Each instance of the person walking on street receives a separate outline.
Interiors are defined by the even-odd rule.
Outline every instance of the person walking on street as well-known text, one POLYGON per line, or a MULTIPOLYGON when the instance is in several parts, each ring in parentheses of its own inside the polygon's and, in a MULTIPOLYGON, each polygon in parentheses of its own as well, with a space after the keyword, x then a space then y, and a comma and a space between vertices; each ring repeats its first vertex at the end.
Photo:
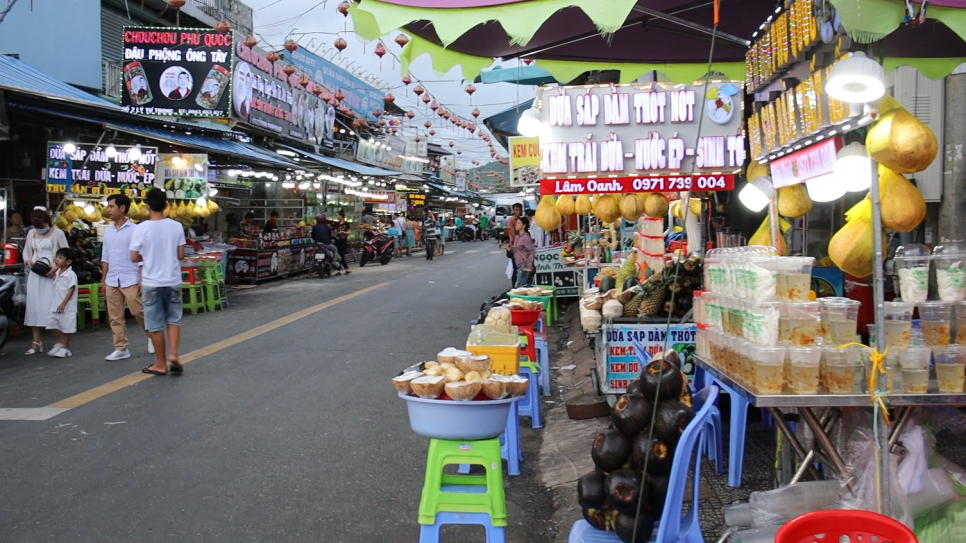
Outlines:
POLYGON ((76 332, 77 324, 77 308, 78 288, 77 277, 71 266, 75 256, 75 251, 70 248, 62 248, 57 251, 54 263, 55 274, 53 304, 50 311, 46 328, 51 331, 55 337, 57 347, 49 355, 53 357, 64 358, 72 356, 69 346, 72 336, 76 332))
POLYGON ((167 200, 165 192, 155 187, 146 193, 145 201, 150 211, 150 218, 137 226, 132 236, 130 248, 131 261, 142 263, 142 295, 145 325, 155 348, 156 358, 154 363, 143 368, 141 372, 156 375, 165 375, 169 372, 179 374, 184 372, 179 356, 180 327, 183 310, 181 265, 184 255, 186 241, 181 224, 164 216, 167 200), (165 328, 167 330, 170 353, 165 358, 165 328))
POLYGON ((416 225, 414 220, 410 216, 409 220, 405 220, 404 241, 404 245, 406 249, 406 255, 412 258, 412 251, 416 244, 416 239, 415 235, 416 225))
MULTIPOLYGON (((116 361, 130 358, 129 341, 126 334, 125 315, 125 302, 142 329, 144 325, 143 309, 141 299, 141 275, 140 266, 131 260, 130 251, 131 241, 136 225, 126 217, 131 201, 127 195, 110 195, 108 199, 107 211, 108 217, 112 222, 104 231, 101 264, 107 310, 113 338, 114 350, 105 360, 116 361)), ((152 354, 156 351, 148 336, 148 352, 152 354)))
MULTIPOLYGON (((513 247, 517 231, 516 225, 523 215, 523 206, 519 203, 514 203, 512 207, 512 214, 508 219, 506 225, 506 232, 508 236, 509 247, 513 247)), ((516 260, 513 256, 508 255, 510 258, 510 264, 512 267, 511 284, 511 288, 516 288, 518 270, 516 260)))
POLYGON ((512 247, 512 249, 517 270, 517 280, 515 288, 521 288, 530 285, 535 271, 534 260, 535 262, 535 248, 533 240, 528 232, 530 225, 530 220, 524 216, 514 223, 517 231, 512 247))
MULTIPOLYGON (((26 288, 26 308, 24 325, 32 328, 32 345, 25 355, 31 355, 44 351, 40 333, 47 326, 54 295, 54 277, 56 270, 53 264, 57 249, 69 247, 65 233, 60 228, 52 228, 50 215, 44 207, 36 206, 30 216, 32 228, 27 234, 24 243, 24 262, 28 272, 26 288), (32 271, 33 265, 38 262, 43 262, 49 265, 49 272, 43 276, 32 271)), ((56 352, 62 346, 56 343, 48 354, 56 352)))
POLYGON ((351 273, 348 267, 346 258, 347 246, 347 242, 351 227, 349 223, 345 220, 345 211, 340 209, 337 213, 338 220, 335 227, 335 235, 334 244, 337 249, 340 261, 336 274, 339 275, 344 271, 346 275, 351 273))
POLYGON ((481 214, 479 218, 480 234, 480 240, 486 241, 488 238, 489 218, 485 214, 481 214))
POLYGON ((403 213, 399 213, 393 221, 393 225, 396 229, 398 233, 395 245, 397 256, 401 256, 404 248, 405 248, 406 228, 406 221, 403 213))
POLYGON ((434 256, 436 240, 438 239, 438 233, 435 218, 432 212, 427 212, 422 225, 422 234, 426 250, 426 259, 432 261, 434 256))
POLYGON ((436 220, 438 238, 437 239, 437 255, 443 255, 445 251, 445 244, 446 240, 445 231, 445 225, 443 219, 436 220))

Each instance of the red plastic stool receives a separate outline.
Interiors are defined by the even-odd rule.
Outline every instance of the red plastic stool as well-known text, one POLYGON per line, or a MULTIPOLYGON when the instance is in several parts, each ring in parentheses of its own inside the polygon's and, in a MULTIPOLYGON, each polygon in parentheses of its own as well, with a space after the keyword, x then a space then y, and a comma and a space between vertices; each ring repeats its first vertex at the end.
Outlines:
POLYGON ((804 514, 794 518, 782 526, 776 534, 775 543, 806 543, 825 542, 836 543, 847 536, 852 543, 864 542, 887 543, 919 543, 913 532, 903 524, 889 517, 872 512, 857 510, 823 510, 804 514), (817 538, 817 534, 825 534, 821 540, 817 538))
POLYGON ((536 352, 533 325, 516 325, 518 329, 519 335, 523 335, 527 338, 526 345, 521 348, 524 355, 528 357, 530 361, 537 362, 537 356, 536 352))
POLYGON ((193 285, 202 283, 202 278, 201 269, 193 267, 189 268, 182 267, 181 270, 183 283, 187 283, 193 285))

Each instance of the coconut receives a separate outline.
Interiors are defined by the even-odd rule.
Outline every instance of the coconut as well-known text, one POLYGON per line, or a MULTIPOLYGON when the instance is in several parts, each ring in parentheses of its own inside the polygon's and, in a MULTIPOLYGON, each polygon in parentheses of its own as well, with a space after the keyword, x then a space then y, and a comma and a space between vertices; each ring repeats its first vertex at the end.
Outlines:
POLYGON ((474 382, 478 381, 482 382, 483 379, 480 373, 475 371, 471 371, 464 374, 464 380, 468 382, 474 382))
POLYGON ((915 173, 926 169, 933 161, 938 151, 938 142, 931 129, 906 110, 899 107, 881 115, 878 121, 872 125, 866 138, 866 148, 871 158, 882 165, 898 173, 915 173))
POLYGON ((611 223, 618 219, 621 215, 618 203, 612 194, 600 194, 595 197, 593 204, 593 212, 603 223, 611 223))
POLYGON ((654 218, 664 218, 667 214, 669 207, 668 199, 663 194, 657 193, 653 193, 648 195, 647 196, 643 209, 644 213, 649 217, 654 218))
POLYGON ((915 229, 925 218, 927 211, 927 206, 919 189, 903 176, 881 165, 877 168, 879 175, 880 202, 882 225, 886 228, 900 232, 909 232, 915 229))
POLYGON ((805 184, 796 184, 779 189, 777 194, 778 202, 778 211, 781 216, 792 218, 799 218, 807 214, 811 209, 813 204, 808 194, 805 184))
POLYGON ((636 221, 639 219, 642 212, 642 207, 636 196, 628 193, 622 196, 619 202, 619 208, 621 216, 628 221, 636 221))
POLYGON ((412 394, 411 381, 422 376, 422 372, 407 372, 392 379, 392 384, 397 391, 406 394, 412 394))
POLYGON ((464 374, 457 367, 454 367, 445 369, 444 373, 445 379, 447 383, 455 382, 463 380, 464 374))
POLYGON ((538 226, 546 231, 552 231, 558 228, 562 222, 561 213, 557 210, 556 203, 553 196, 547 195, 542 197, 535 212, 535 220, 538 226))
POLYGON ((445 349, 437 354, 437 360, 441 363, 450 363, 454 364, 459 357, 468 356, 472 355, 473 353, 463 350, 461 350, 450 347, 445 349))
POLYGON ((437 399, 444 389, 445 383, 443 376, 422 376, 410 381, 410 385, 413 392, 421 398, 428 399, 437 399))
POLYGON ((507 391, 510 396, 521 396, 526 394, 529 379, 516 375, 507 377, 507 391))
POLYGON ((575 202, 575 212, 576 214, 584 216, 590 213, 592 209, 592 204, 590 200, 589 195, 585 194, 580 194, 577 198, 575 202))
POLYGON ((456 367, 462 371, 467 373, 472 371, 481 372, 488 370, 491 365, 491 358, 487 355, 469 355, 471 356, 460 357, 456 362, 456 367))
POLYGON ((508 394, 507 387, 508 384, 506 380, 497 378, 495 376, 484 380, 482 386, 483 393, 490 399, 497 400, 505 398, 508 394))
POLYGON ((569 216, 574 214, 575 210, 574 197, 570 195, 560 195, 556 202, 556 208, 561 216, 569 216))
POLYGON ((449 396, 454 400, 466 401, 471 400, 481 391, 483 385, 481 381, 470 382, 464 381, 446 383, 444 386, 446 393, 449 396))

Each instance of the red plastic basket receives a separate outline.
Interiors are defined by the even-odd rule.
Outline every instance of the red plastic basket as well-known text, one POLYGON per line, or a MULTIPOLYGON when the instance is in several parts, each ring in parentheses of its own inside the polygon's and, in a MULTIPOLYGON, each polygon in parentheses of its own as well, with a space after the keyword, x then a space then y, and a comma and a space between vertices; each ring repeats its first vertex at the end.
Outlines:
POLYGON ((511 316, 511 325, 531 325, 537 321, 542 310, 518 310, 510 310, 511 316))
POLYGON ((900 543, 919 543, 913 532, 903 524, 889 517, 872 512, 857 510, 823 510, 804 514, 794 518, 782 526, 776 534, 775 543, 813 543, 817 541, 833 543, 846 540, 841 536, 847 536, 851 542, 900 543), (817 539, 817 534, 824 534, 823 539, 817 539))

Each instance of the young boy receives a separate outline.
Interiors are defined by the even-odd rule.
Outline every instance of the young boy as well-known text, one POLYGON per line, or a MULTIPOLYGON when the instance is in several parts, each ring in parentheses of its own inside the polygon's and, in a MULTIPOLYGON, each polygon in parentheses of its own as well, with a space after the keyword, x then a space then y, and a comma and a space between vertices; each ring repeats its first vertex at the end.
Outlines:
POLYGON ((61 248, 56 253, 54 264, 57 271, 54 277, 54 292, 53 303, 47 325, 47 329, 52 331, 55 337, 57 347, 48 354, 53 357, 64 358, 72 356, 69 346, 72 334, 76 333, 77 319, 77 278, 71 267, 72 261, 75 256, 74 250, 70 248, 61 248))

